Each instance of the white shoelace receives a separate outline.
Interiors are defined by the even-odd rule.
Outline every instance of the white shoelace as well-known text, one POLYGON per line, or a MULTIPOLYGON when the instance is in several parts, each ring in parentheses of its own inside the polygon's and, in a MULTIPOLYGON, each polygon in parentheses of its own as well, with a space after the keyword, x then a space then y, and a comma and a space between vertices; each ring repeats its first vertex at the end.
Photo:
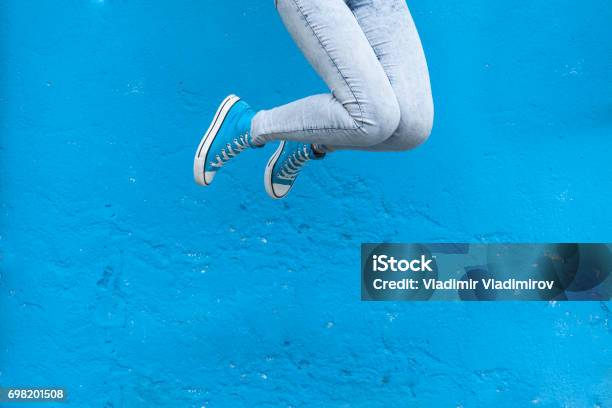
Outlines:
POLYGON ((296 151, 287 158, 282 167, 277 177, 280 179, 288 181, 294 181, 302 167, 307 163, 311 158, 310 154, 306 145, 305 144, 302 148, 296 151))
POLYGON ((245 133, 232 141, 232 143, 228 143, 221 151, 220 153, 215 156, 216 161, 210 162, 211 167, 220 168, 230 160, 235 157, 243 151, 250 147, 248 137, 248 133, 245 133), (233 142, 234 146, 231 146, 233 142))

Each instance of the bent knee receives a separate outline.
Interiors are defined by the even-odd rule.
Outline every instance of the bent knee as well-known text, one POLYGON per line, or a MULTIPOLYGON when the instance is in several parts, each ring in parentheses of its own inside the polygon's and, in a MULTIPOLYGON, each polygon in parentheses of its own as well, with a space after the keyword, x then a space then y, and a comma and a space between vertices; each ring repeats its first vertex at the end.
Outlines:
POLYGON ((433 126, 433 110, 430 114, 425 114, 417 117, 407 118, 402 117, 396 131, 388 141, 389 150, 400 151, 410 150, 418 147, 428 140, 431 134, 433 126))
POLYGON ((390 138, 399 126, 401 118, 400 108, 393 94, 387 100, 372 104, 358 123, 361 132, 357 145, 366 147, 379 144, 390 138))
POLYGON ((398 128, 398 135, 401 142, 401 146, 402 150, 408 150, 413 149, 421 145, 428 140, 431 134, 433 126, 433 117, 414 120, 400 121, 400 125, 398 128))

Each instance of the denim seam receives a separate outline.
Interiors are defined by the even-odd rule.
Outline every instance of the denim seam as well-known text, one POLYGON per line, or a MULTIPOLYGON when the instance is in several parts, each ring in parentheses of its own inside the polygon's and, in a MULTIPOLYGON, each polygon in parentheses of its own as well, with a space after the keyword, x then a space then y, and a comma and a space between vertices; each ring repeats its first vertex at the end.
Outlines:
POLYGON ((356 122, 362 123, 363 119, 363 110, 360 102, 356 95, 354 90, 342 72, 334 59, 329 52, 327 48, 321 40, 309 19, 298 0, 292 0, 295 5, 298 9, 302 15, 308 26, 324 51, 342 78, 352 94, 354 99, 358 106, 360 113, 359 121, 355 121, 355 127, 348 129, 360 129, 363 127, 356 122))
POLYGON ((347 86, 351 93, 359 109, 360 113, 359 121, 352 118, 356 125, 348 128, 344 127, 322 128, 311 128, 288 131, 272 132, 259 135, 263 137, 277 133, 291 133, 308 132, 332 130, 348 131, 349 130, 362 130, 363 126, 360 124, 363 120, 363 109, 353 89, 333 58, 317 34, 308 18, 297 0, 292 0, 295 6, 300 13, 323 50, 328 57, 347 86))

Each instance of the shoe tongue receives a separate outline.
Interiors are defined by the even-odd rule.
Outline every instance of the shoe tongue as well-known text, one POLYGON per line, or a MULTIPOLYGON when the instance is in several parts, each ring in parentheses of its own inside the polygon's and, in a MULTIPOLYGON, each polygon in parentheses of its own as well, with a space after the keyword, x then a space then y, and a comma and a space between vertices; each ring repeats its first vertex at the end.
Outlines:
POLYGON ((255 113, 252 109, 248 108, 243 112, 242 112, 238 120, 237 125, 238 128, 241 134, 245 134, 246 133, 250 134, 251 130, 251 124, 252 120, 255 115, 255 113))

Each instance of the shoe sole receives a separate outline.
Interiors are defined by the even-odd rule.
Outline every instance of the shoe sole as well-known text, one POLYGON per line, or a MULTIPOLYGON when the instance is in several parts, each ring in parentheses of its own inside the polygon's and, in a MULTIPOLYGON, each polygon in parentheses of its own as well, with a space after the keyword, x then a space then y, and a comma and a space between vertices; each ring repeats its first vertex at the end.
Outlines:
POLYGON ((213 181, 207 182, 205 172, 208 152, 229 111, 240 99, 237 95, 230 95, 221 102, 208 129, 202 138, 198 146, 194 159, 193 171, 194 173, 194 180, 198 185, 207 186, 213 181))
POLYGON ((288 192, 282 196, 277 196, 274 191, 272 180, 272 173, 273 169, 277 162, 284 148, 286 141, 281 141, 278 147, 275 152, 270 158, 266 166, 264 174, 264 181, 265 189, 267 193, 271 198, 276 199, 281 199, 286 196, 288 192))

